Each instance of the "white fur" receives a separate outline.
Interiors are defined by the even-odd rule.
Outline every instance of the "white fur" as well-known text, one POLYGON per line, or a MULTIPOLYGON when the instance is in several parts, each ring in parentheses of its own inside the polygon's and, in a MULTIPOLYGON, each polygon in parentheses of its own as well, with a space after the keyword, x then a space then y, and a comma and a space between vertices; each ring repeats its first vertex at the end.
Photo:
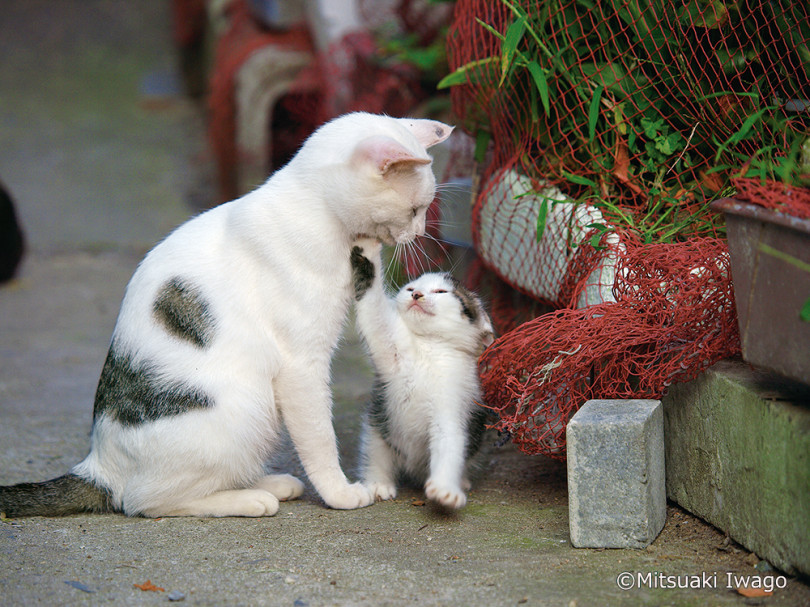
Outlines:
POLYGON ((357 324, 368 346, 378 375, 385 387, 385 405, 389 433, 386 442, 377 429, 365 419, 363 440, 364 482, 377 500, 396 497, 396 477, 399 470, 424 483, 427 497, 451 508, 461 508, 466 502, 466 469, 467 426, 471 415, 481 398, 477 365, 478 354, 493 340, 493 330, 489 319, 479 302, 475 311, 480 315, 474 323, 462 313, 462 305, 453 293, 454 287, 445 275, 436 273, 425 274, 403 287, 393 300, 386 297, 381 280, 380 244, 363 238, 356 243, 375 266, 375 281, 357 303, 357 324), (416 291, 422 296, 414 299, 416 291))
POLYGON ((74 468, 74 473, 110 489, 114 504, 130 515, 262 516, 275 514, 280 500, 299 496, 301 481, 285 475, 263 478, 263 464, 274 449, 283 419, 311 483, 330 507, 347 509, 369 505, 374 499, 362 484, 350 484, 340 467, 331 416, 330 361, 339 338, 353 293, 349 260, 350 244, 359 235, 372 235, 387 242, 406 242, 424 231, 424 215, 435 194, 435 182, 426 148, 446 138, 452 129, 440 123, 352 113, 326 124, 310 137, 292 161, 252 193, 204 213, 179 227, 144 258, 128 285, 113 336, 114 347, 158 369, 165 382, 180 381, 204 392, 215 405, 129 427, 103 414, 95 419, 89 456, 74 468), (153 306, 160 287, 174 277, 180 277, 196 287, 208 305, 215 324, 211 345, 202 349, 171 334, 153 318, 153 306))

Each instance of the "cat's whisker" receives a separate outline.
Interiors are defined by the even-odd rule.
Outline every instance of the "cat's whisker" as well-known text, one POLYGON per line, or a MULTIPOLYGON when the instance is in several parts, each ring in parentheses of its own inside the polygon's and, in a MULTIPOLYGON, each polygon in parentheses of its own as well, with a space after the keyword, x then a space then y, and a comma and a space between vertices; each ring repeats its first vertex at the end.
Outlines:
POLYGON ((418 262, 418 256, 414 252, 414 247, 413 242, 404 243, 403 246, 402 263, 404 267, 405 273, 408 278, 412 278, 412 274, 411 270, 413 265, 418 262))
POLYGON ((394 249, 389 259, 386 267, 384 273, 390 280, 393 280, 395 271, 396 264, 400 261, 401 253, 401 243, 397 243, 394 245, 394 249))
POLYGON ((418 239, 410 242, 410 248, 415 262, 418 267, 420 275, 428 270, 428 264, 426 264, 425 260, 431 261, 426 250, 418 239))
POLYGON ((443 182, 436 185, 436 189, 437 193, 449 192, 470 193, 471 191, 469 185, 457 182, 443 182))

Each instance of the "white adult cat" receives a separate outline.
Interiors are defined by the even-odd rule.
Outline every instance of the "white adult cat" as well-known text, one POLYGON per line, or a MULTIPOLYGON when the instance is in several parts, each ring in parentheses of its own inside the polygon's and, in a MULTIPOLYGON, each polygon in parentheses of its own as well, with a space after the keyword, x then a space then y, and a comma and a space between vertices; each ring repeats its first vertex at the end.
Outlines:
POLYGON ((481 397, 477 365, 478 356, 493 340, 493 329, 490 320, 477 296, 465 288, 448 273, 427 273, 405 285, 392 300, 385 295, 380 260, 380 244, 370 239, 359 239, 351 252, 357 302, 357 325, 369 349, 377 375, 370 405, 364 422, 362 448, 363 480, 376 499, 390 499, 396 496, 398 476, 403 475, 424 485, 426 497, 450 508, 460 508, 466 504, 465 490, 469 488, 466 471, 468 458, 477 451, 484 428, 485 410, 479 406, 481 397))
POLYGON ((350 484, 340 467, 331 415, 330 364, 353 294, 350 254, 353 239, 364 234, 388 243, 406 243, 424 231, 426 210, 435 196, 435 182, 426 148, 445 140, 453 128, 438 122, 354 113, 336 119, 316 130, 289 164, 275 173, 264 185, 241 198, 208 211, 180 226, 144 258, 128 285, 96 395, 90 454, 67 475, 44 483, 30 483, 0 488, 0 510, 9 516, 56 515, 82 511, 120 511, 133 516, 260 516, 276 514, 280 501, 300 496, 303 483, 289 475, 264 476, 263 465, 275 446, 283 421, 311 482, 329 507, 347 509, 368 506, 374 498, 361 483, 350 484))

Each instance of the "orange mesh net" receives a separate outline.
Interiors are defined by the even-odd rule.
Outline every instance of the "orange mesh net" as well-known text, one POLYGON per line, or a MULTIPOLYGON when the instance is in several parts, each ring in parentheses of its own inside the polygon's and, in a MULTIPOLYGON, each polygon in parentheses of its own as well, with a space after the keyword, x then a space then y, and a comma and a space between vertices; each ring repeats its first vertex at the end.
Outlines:
MULTIPOLYGON (((646 0, 458 0, 448 38, 452 106, 463 127, 479 142, 479 158, 488 143, 488 157, 473 209, 473 241, 484 266, 494 272, 493 321, 504 334, 481 358, 480 367, 487 405, 500 413, 499 429, 509 432, 522 451, 565 458, 564 428, 571 415, 589 398, 661 398, 670 382, 687 380, 718 360, 740 352, 722 217, 708 211, 708 202, 736 186, 743 197, 768 177, 788 179, 795 171, 810 125, 807 100, 810 87, 810 11, 807 4, 788 0, 721 2, 646 0), (529 319, 504 286, 521 293, 522 303, 540 301, 561 309, 529 319)), ((770 196, 785 208, 785 192, 780 183, 770 196)), ((794 187, 790 198, 805 200, 808 190, 794 187)))

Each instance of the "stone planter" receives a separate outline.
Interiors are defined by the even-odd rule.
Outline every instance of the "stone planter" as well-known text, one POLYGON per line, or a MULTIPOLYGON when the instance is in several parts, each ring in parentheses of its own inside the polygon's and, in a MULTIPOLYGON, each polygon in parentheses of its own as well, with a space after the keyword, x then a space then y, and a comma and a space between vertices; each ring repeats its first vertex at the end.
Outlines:
POLYGON ((804 220, 729 198, 716 201, 711 207, 725 214, 733 280, 741 337, 743 358, 749 363, 772 370, 795 380, 810 384, 810 323, 800 320, 800 309, 810 297, 810 220, 804 220))

